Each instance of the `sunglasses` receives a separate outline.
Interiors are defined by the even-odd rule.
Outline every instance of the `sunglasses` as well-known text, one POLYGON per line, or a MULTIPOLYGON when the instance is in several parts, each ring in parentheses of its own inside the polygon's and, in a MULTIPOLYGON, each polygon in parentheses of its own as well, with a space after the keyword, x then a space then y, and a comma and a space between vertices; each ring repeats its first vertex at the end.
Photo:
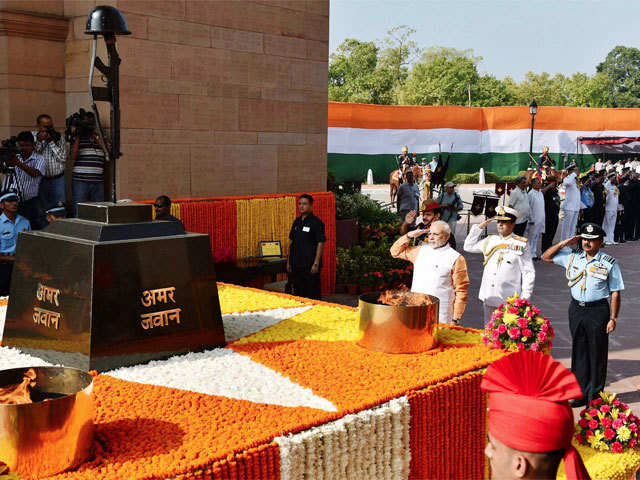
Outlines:
POLYGON ((165 207, 165 205, 155 204, 154 202, 153 207, 156 208, 161 208, 165 207))

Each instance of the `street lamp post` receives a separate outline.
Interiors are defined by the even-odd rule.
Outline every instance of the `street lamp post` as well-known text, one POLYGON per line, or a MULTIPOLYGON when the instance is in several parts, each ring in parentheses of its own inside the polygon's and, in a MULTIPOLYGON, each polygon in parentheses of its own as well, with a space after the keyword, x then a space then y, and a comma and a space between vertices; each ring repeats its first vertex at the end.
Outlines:
POLYGON ((531 124, 530 143, 530 147, 529 152, 532 156, 533 138, 534 128, 535 116, 537 113, 538 107, 536 102, 535 99, 534 99, 529 106, 529 110, 531 117, 531 124))

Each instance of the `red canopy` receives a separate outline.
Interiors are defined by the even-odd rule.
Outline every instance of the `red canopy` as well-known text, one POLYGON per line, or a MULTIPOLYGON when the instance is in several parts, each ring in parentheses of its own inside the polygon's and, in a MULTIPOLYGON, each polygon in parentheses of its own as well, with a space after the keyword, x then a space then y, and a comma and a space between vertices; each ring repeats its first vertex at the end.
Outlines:
POLYGON ((640 141, 640 137, 579 137, 578 140, 581 144, 589 145, 593 144, 600 145, 606 145, 625 144, 640 141))

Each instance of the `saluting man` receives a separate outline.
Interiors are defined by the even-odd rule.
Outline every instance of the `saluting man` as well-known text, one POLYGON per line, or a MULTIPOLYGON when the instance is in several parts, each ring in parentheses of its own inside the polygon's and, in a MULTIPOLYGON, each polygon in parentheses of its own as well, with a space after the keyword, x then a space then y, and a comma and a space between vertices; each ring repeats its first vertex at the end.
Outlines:
POLYGON ((583 393, 583 400, 571 406, 582 406, 596 398, 605 386, 607 367, 608 345, 608 334, 615 330, 620 306, 620 292, 625 288, 619 266, 615 258, 600 252, 605 233, 601 227, 592 223, 586 223, 581 226, 580 234, 551 246, 543 255, 543 260, 562 266, 565 270, 572 297, 568 313, 572 342, 572 371, 576 376, 583 393), (566 247, 577 244, 580 240, 582 249, 572 250, 566 247), (611 307, 607 300, 611 296, 611 307))
POLYGON ((514 235, 513 231, 519 214, 514 208, 500 206, 496 211, 498 215, 472 227, 464 243, 464 250, 471 253, 482 253, 484 257, 484 271, 479 296, 484 305, 484 314, 485 324, 489 321, 494 310, 507 298, 518 292, 521 298, 531 298, 535 281, 535 272, 530 248, 525 237, 514 235), (485 238, 481 238, 484 228, 493 221, 497 221, 498 235, 489 235, 485 238))

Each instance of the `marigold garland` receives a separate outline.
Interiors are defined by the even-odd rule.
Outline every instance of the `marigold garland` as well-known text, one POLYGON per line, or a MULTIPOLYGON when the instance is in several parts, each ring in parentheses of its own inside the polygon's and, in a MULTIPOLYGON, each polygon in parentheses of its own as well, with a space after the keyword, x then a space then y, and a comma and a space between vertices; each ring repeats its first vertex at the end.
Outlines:
POLYGON ((492 362, 504 356, 507 352, 487 348, 481 345, 447 346, 440 350, 410 355, 393 355, 367 350, 349 341, 292 340, 280 342, 232 344, 230 348, 287 376, 291 381, 312 389, 315 394, 332 402, 339 410, 353 412, 376 405, 414 390, 445 381, 464 373, 486 367, 492 362))
POLYGON ((483 371, 475 371, 419 391, 412 391, 407 394, 411 410, 411 460, 410 479, 420 480, 428 478, 437 478, 482 479, 484 474, 484 448, 486 440, 486 397, 479 388, 483 371))
POLYGON ((259 256, 259 242, 264 240, 271 241, 280 241, 284 257, 289 253, 289 233, 293 222, 296 216, 296 198, 290 196, 272 199, 265 199, 259 198, 244 200, 236 200, 237 218, 237 229, 236 233, 237 253, 237 258, 259 256))
POLYGON ((263 291, 248 291, 247 289, 222 283, 218 283, 218 293, 220 304, 222 314, 238 313, 273 309, 277 308, 302 306, 311 303, 298 300, 297 297, 290 297, 275 295, 271 293, 263 291))
POLYGON ((276 342, 301 339, 312 340, 337 341, 342 340, 356 342, 360 337, 359 326, 359 316, 357 312, 337 306, 316 305, 309 310, 256 333, 238 340, 235 344, 262 342, 276 342))
POLYGON ((274 437, 290 432, 295 432, 335 419, 337 414, 301 407, 292 408, 262 404, 125 381, 105 375, 97 375, 94 379, 94 393, 96 401, 96 450, 92 459, 84 463, 76 470, 50 477, 56 480, 167 479, 181 474, 188 479, 192 472, 196 478, 207 478, 204 472, 211 468, 212 478, 277 478, 279 471, 276 448, 271 443, 274 437), (253 448, 262 448, 267 459, 241 455, 253 448))

